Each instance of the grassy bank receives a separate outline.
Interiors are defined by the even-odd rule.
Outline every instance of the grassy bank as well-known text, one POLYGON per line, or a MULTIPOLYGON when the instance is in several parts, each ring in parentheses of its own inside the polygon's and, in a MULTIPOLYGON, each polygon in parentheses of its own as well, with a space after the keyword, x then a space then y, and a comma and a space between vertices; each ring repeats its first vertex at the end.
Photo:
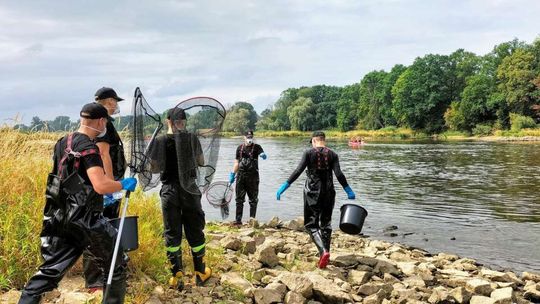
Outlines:
MULTIPOLYGON (((36 133, 26 134, 6 129, 0 129, 0 152, 2 156, 0 160, 0 236, 0 291, 11 289, 20 289, 37 269, 41 262, 39 251, 40 240, 39 235, 41 228, 46 178, 52 166, 51 159, 52 149, 56 141, 62 135, 57 133, 36 133)), ((157 195, 150 196, 137 191, 130 197, 129 213, 139 215, 139 249, 129 254, 131 259, 129 264, 130 286, 127 299, 129 303, 144 303, 154 287, 139 279, 147 277, 160 284, 166 284, 169 274, 162 235, 163 229, 161 211, 157 195)), ((219 258, 217 250, 209 250, 207 262, 212 266, 219 258)), ((189 273, 192 268, 191 257, 186 253, 183 260, 189 273)), ((80 264, 78 264, 72 273, 80 272, 80 264)), ((185 242, 183 252, 191 252, 185 242)))

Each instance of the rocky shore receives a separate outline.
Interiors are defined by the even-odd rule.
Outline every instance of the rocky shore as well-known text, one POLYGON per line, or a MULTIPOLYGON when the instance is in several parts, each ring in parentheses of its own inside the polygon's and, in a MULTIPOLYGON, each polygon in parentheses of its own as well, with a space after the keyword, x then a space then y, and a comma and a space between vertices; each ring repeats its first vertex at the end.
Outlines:
MULTIPOLYGON (((475 304, 540 303, 540 274, 528 272, 520 273, 495 271, 479 264, 474 260, 446 253, 433 254, 417 248, 346 234, 336 231, 333 236, 330 266, 322 270, 316 268, 317 252, 307 233, 303 232, 303 224, 301 219, 283 222, 276 218, 266 223, 251 222, 242 228, 233 228, 223 224, 209 224, 207 231, 209 252, 215 252, 208 257, 215 273, 205 287, 196 287, 191 284, 182 292, 174 291, 154 282, 148 282, 148 286, 154 286, 150 296, 132 303, 166 304, 197 303, 255 303, 259 304, 282 303, 294 304, 309 303, 362 303, 366 304, 399 303, 470 303, 475 304)), ((75 286, 67 286, 65 282, 58 290, 47 295, 46 303, 99 303, 99 297, 82 291, 82 279, 68 278, 67 282, 75 286)), ((11 291, 0 296, 0 303, 15 303, 18 296, 19 291, 11 291)))

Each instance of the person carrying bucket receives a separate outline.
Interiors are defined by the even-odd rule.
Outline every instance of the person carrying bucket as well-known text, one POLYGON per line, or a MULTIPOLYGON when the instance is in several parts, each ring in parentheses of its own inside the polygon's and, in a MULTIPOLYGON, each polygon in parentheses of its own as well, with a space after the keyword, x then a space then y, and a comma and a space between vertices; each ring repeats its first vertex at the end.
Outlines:
MULTIPOLYGON (((20 297, 19 304, 39 304, 43 294, 56 288, 61 280, 82 254, 86 250, 100 269, 109 269, 112 260, 114 243, 118 232, 103 215, 103 194, 125 190, 134 191, 137 183, 136 179, 131 177, 116 181, 106 176, 98 147, 94 142, 95 138, 105 135, 105 128, 108 116, 107 111, 103 106, 96 103, 85 104, 80 113, 80 129, 63 137, 55 144, 53 158, 53 168, 48 177, 46 188, 46 198, 42 230, 40 234, 41 244, 41 254, 44 261, 25 286, 20 297)), ((111 304, 124 303, 126 288, 126 276, 127 260, 121 255, 117 255, 111 284, 107 291, 109 295, 106 303, 111 304)), ((105 281, 102 277, 101 285, 105 286, 105 281)))
POLYGON ((205 249, 205 216, 201 204, 201 194, 195 183, 196 175, 194 171, 196 167, 205 165, 203 151, 199 140, 196 135, 186 130, 187 116, 184 110, 178 106, 167 111, 168 133, 156 138, 156 149, 152 151, 150 157, 153 163, 163 163, 159 168, 162 185, 160 193, 164 225, 164 234, 166 246, 166 254, 171 266, 172 277, 168 280, 170 288, 181 291, 184 287, 184 273, 181 248, 182 235, 184 229, 186 238, 191 248, 193 259, 196 285, 201 285, 211 277, 212 270, 204 263, 205 249))
POLYGON ((331 232, 332 234, 331 220, 336 194, 333 182, 333 172, 349 198, 350 199, 355 199, 355 194, 347 182, 346 178, 340 168, 338 155, 333 151, 326 147, 325 136, 325 132, 317 131, 312 134, 311 144, 312 148, 305 151, 298 166, 285 183, 282 184, 278 190, 276 196, 277 200, 280 200, 281 196, 302 173, 306 169, 307 177, 304 189, 304 225, 312 240, 315 244, 319 252, 319 261, 317 265, 320 268, 325 268, 329 262, 330 256, 331 232))

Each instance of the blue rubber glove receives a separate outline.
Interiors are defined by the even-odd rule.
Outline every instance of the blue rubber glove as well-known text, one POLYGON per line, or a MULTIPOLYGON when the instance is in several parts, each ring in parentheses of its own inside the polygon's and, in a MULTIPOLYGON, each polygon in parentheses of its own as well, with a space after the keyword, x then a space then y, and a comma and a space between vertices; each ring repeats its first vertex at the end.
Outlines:
POLYGON ((277 200, 280 200, 281 195, 288 189, 290 185, 289 182, 286 182, 282 184, 278 190, 276 196, 277 200))
POLYGON ((233 184, 235 180, 235 174, 234 172, 230 172, 229 175, 229 184, 233 184))
POLYGON ((136 179, 132 177, 130 177, 120 180, 120 182, 122 185, 122 190, 126 190, 132 192, 135 190, 137 184, 137 180, 136 179))
POLYGON ((260 154, 260 157, 264 160, 268 159, 267 158, 267 155, 263 152, 264 153, 260 154))
POLYGON ((352 199, 351 200, 355 199, 355 195, 354 191, 349 187, 351 186, 348 186, 344 187, 344 190, 347 194, 348 199, 352 199))
POLYGON ((103 196, 103 206, 106 207, 112 205, 116 200, 113 199, 113 195, 111 194, 106 194, 104 195, 103 196))

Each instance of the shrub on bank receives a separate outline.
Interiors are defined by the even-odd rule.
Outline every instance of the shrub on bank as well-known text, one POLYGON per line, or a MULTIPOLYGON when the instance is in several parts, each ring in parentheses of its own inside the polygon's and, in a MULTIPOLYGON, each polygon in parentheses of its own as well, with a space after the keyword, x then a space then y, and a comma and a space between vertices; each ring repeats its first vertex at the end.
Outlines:
POLYGON ((483 124, 478 124, 473 128, 472 133, 473 135, 478 136, 488 136, 492 134, 492 127, 491 125, 483 124))
POLYGON ((519 131, 526 128, 536 128, 537 126, 533 118, 528 116, 524 116, 514 113, 510 113, 510 118, 511 130, 514 131, 519 131))

